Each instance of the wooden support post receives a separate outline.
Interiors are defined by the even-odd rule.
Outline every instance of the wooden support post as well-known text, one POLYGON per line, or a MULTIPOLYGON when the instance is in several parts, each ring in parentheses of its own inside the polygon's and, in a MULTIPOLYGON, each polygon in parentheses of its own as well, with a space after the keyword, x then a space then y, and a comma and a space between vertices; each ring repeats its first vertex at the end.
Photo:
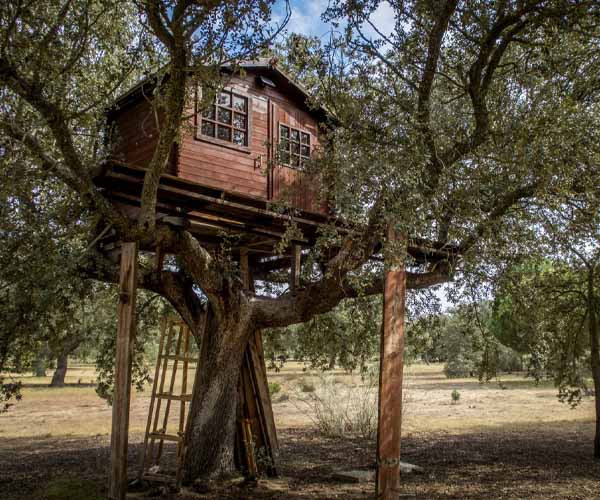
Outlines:
POLYGON ((380 358, 379 401, 377 452, 377 471, 376 482, 377 498, 383 500, 398 499, 400 490, 400 467, 402 404, 405 302, 406 296, 406 277, 404 258, 401 254, 403 242, 392 227, 388 227, 388 242, 393 248, 386 260, 383 317, 380 358))
POLYGON ((291 264, 290 285, 290 289, 292 293, 295 293, 298 288, 300 284, 301 260, 301 246, 297 244, 292 244, 291 264))
POLYGON ((135 318, 138 244, 133 242, 124 242, 122 245, 120 274, 118 312, 118 323, 116 345, 115 380, 113 403, 111 443, 111 471, 109 499, 114 500, 122 500, 126 499, 127 479, 127 462, 128 438, 133 342, 135 335, 135 318))
POLYGON ((248 252, 247 248, 240 248, 240 269, 244 290, 250 290, 250 272, 249 267, 248 252))

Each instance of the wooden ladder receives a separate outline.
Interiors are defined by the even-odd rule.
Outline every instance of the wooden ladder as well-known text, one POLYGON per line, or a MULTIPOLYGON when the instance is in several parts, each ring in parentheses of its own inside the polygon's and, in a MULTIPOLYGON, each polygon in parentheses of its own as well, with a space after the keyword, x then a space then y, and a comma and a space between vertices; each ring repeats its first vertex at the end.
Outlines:
POLYGON ((174 318, 162 320, 161 327, 161 334, 146 429, 140 462, 138 479, 148 481, 170 483, 178 490, 181 485, 186 444, 185 440, 186 410, 187 403, 191 402, 192 394, 186 393, 188 386, 188 371, 190 362, 197 363, 198 359, 190 355, 190 330, 184 322, 174 318), (175 470, 170 469, 163 456, 165 442, 177 442, 175 470), (169 418, 173 401, 180 404, 178 419, 175 432, 169 430, 169 418), (182 363, 181 390, 180 394, 174 394, 179 363, 182 363), (167 387, 164 386, 170 370, 170 379, 167 387))

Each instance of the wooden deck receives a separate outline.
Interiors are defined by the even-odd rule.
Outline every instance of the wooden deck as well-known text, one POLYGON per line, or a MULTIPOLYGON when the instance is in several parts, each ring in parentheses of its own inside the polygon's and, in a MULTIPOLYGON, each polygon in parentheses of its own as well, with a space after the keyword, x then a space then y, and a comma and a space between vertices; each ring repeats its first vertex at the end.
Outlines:
MULTIPOLYGON (((282 256, 275 248, 291 227, 297 228, 291 241, 305 248, 313 246, 318 238, 320 228, 328 224, 343 232, 351 231, 341 219, 312 212, 286 208, 276 203, 207 186, 165 173, 160 180, 157 204, 157 219, 169 222, 175 221, 194 234, 204 245, 216 247, 222 243, 225 235, 232 238, 234 254, 241 248, 247 248, 249 258, 258 272, 268 272, 291 266, 291 251, 282 256)), ((145 170, 139 167, 112 163, 103 176, 94 180, 104 191, 105 196, 121 205, 123 209, 130 217, 135 218, 140 204, 140 198, 145 170)), ((432 262, 446 259, 458 250, 442 246, 420 239, 411 239, 408 251, 417 263, 432 262)), ((372 259, 381 260, 377 249, 372 259)))

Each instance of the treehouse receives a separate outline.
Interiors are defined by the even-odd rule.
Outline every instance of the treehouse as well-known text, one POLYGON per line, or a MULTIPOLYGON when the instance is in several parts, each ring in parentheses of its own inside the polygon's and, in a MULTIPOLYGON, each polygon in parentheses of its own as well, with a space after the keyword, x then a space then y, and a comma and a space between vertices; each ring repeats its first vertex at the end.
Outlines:
MULTIPOLYGON (((311 161, 318 155, 321 127, 328 119, 323 108, 310 108, 307 92, 274 65, 266 61, 242 64, 239 72, 227 74, 227 83, 209 103, 202 99, 202 88, 193 89, 193 104, 189 110, 180 142, 171 151, 168 170, 162 177, 159 189, 157 217, 182 218, 188 228, 205 244, 217 243, 224 230, 239 237, 241 247, 247 248, 251 262, 273 253, 273 245, 283 236, 286 226, 292 219, 302 232, 296 243, 308 245, 314 240, 318 226, 328 220, 329 210, 327 200, 323 199, 321 177, 310 172, 311 161)), ((150 99, 152 82, 144 82, 120 98, 108 114, 109 131, 113 154, 109 170, 95 182, 105 189, 106 196, 120 203, 134 218, 139 201, 145 168, 151 159, 158 141, 160 121, 156 119, 150 99)))
MULTIPOLYGON (((319 151, 322 127, 330 119, 324 109, 310 107, 306 91, 268 61, 245 63, 235 73, 225 67, 227 84, 214 95, 201 88, 194 89, 179 142, 171 148, 167 171, 161 175, 157 193, 156 218, 165 223, 185 227, 206 247, 222 245, 224 233, 235 237, 233 256, 239 260, 242 282, 247 291, 251 290, 254 279, 268 280, 271 271, 288 270, 291 294, 297 292, 302 261, 301 249, 315 244, 319 228, 326 224, 337 224, 342 231, 350 231, 333 214, 331 201, 324 197, 323 177, 315 173, 311 166, 319 151), (283 255, 279 244, 284 237, 290 244, 283 255), (297 228, 289 238, 287 232, 291 224, 297 228)), ((134 221, 138 215, 144 176, 158 143, 161 120, 151 103, 155 84, 150 79, 140 84, 119 99, 108 113, 108 140, 113 156, 95 182, 107 197, 134 221)), ((100 249, 120 258, 121 265, 111 451, 112 469, 110 498, 124 500, 127 480, 127 444, 133 336, 135 329, 135 301, 138 243, 117 241, 109 226, 100 229, 96 241, 100 249)), ((271 459, 271 473, 276 473, 277 439, 268 388, 260 332, 256 332, 247 346, 238 386, 238 419, 236 459, 240 468, 256 473, 256 461, 251 450, 265 448, 271 459)), ((380 436, 391 436, 380 443, 380 468, 390 477, 397 475, 399 451, 399 421, 395 412, 402 405, 397 374, 402 364, 401 343, 391 337, 395 327, 401 333, 403 318, 405 275, 403 270, 386 270, 383 332, 380 413, 380 436), (395 296, 402 301, 399 307, 393 306, 395 296)), ((189 431, 183 424, 191 394, 172 394, 177 362, 181 360, 186 368, 190 357, 179 352, 182 334, 187 347, 190 333, 180 334, 175 354, 167 350, 158 358, 155 380, 161 379, 160 387, 153 389, 139 478, 152 479, 145 457, 153 458, 153 444, 158 441, 159 457, 165 441, 177 441, 177 456, 181 458, 189 431), (167 416, 172 401, 182 403, 178 432, 169 434, 166 429, 167 416), (175 361, 169 393, 163 385, 170 360, 175 361), (163 428, 158 426, 163 398, 166 408, 163 428)), ((407 250, 416 262, 430 264, 448 259, 455 251, 441 244, 410 238, 407 250)), ((166 345, 174 338, 170 326, 166 345)), ((157 266, 162 267, 161 255, 156 255, 157 266)), ((153 253, 155 248, 141 248, 153 253)))

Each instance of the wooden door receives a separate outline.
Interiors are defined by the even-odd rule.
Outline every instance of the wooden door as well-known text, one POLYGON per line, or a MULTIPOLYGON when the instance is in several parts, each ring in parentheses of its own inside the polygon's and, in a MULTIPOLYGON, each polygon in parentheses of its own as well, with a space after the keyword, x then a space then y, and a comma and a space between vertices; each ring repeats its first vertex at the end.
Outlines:
POLYGON ((319 200, 319 177, 302 170, 307 167, 304 163, 313 152, 317 144, 317 137, 303 128, 288 110, 271 101, 269 105, 269 173, 267 177, 268 187, 268 199, 278 202, 293 208, 319 213, 323 213, 327 207, 319 200))

